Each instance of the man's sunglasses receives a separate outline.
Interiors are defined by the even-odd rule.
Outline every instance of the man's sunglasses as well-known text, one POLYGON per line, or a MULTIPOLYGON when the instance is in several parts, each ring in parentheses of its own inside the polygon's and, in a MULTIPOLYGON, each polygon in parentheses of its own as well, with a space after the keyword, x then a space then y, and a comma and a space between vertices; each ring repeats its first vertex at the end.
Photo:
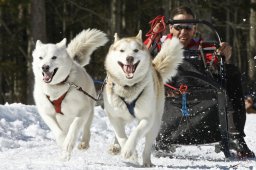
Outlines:
POLYGON ((175 30, 180 31, 183 29, 187 30, 188 31, 192 30, 192 29, 194 25, 190 24, 187 25, 183 24, 174 24, 173 26, 175 30))

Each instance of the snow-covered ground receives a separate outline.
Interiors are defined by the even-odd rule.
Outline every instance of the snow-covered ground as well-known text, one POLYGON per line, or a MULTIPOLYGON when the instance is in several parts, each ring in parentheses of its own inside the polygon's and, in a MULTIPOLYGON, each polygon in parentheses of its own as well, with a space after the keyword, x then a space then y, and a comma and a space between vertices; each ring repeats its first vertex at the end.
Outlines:
MULTIPOLYGON (((55 142, 51 133, 40 117, 35 106, 31 106, 15 103, 11 104, 0 105, 0 170, 12 170, 25 169, 46 170, 63 170, 108 169, 114 170, 119 169, 143 169, 138 165, 127 162, 120 157, 120 155, 113 156, 107 152, 109 144, 113 142, 114 137, 112 128, 108 120, 104 111, 100 106, 95 107, 95 115, 92 127, 91 129, 92 133, 90 144, 90 148, 86 151, 81 151, 75 148, 72 154, 71 160, 67 162, 59 161, 59 155, 60 151, 55 142)), ((256 169, 256 159, 244 160, 238 160, 226 161, 224 157, 223 153, 215 153, 213 144, 207 144, 209 145, 191 146, 184 146, 178 147, 172 158, 159 158, 152 156, 152 162, 157 166, 147 169, 251 169, 249 170, 256 169)), ((247 135, 245 139, 249 147, 256 153, 256 114, 249 114, 247 117, 245 131, 247 135)), ((139 164, 142 162, 140 153, 143 145, 143 140, 138 144, 139 158, 139 164)), ((130 124, 130 128, 134 127, 130 124)))

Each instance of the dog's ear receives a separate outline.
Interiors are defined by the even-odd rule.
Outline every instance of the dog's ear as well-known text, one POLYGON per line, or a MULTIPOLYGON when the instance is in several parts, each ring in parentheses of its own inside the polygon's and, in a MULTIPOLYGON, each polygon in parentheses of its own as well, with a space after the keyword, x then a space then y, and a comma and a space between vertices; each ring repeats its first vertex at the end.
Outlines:
POLYGON ((116 42, 120 39, 117 33, 115 33, 114 36, 114 42, 116 42))
POLYGON ((139 30, 139 31, 136 37, 137 38, 142 41, 142 30, 139 30))
POLYGON ((56 44, 59 48, 64 48, 62 47, 66 48, 66 41, 67 41, 65 37, 62 41, 56 44))
POLYGON ((36 43, 36 48, 42 46, 44 44, 39 40, 37 40, 36 43))

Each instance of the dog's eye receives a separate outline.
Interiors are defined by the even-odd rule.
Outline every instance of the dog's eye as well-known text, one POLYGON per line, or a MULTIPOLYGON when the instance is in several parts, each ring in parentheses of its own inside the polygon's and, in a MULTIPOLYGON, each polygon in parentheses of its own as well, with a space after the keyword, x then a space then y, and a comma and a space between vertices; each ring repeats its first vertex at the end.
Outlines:
POLYGON ((120 52, 124 52, 123 48, 122 50, 121 48, 120 52))
POLYGON ((54 60, 58 57, 55 56, 53 56, 52 59, 54 60))
POLYGON ((42 60, 44 58, 40 56, 39 59, 42 60))
POLYGON ((137 49, 132 50, 136 53, 140 50, 137 49))

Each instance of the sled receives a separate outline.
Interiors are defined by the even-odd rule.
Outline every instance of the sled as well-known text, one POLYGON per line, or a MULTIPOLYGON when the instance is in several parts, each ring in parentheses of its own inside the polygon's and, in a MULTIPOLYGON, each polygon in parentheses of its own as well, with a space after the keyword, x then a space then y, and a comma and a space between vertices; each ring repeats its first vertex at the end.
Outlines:
POLYGON ((216 146, 215 151, 218 152, 222 151, 226 158, 230 158, 229 137, 227 113, 228 99, 225 88, 225 66, 221 56, 216 53, 216 48, 211 48, 214 46, 219 48, 221 41, 218 33, 212 24, 204 20, 168 20, 167 24, 187 23, 192 24, 202 24, 211 29, 215 37, 216 41, 208 41, 207 39, 202 42, 208 44, 209 47, 205 48, 201 48, 194 50, 184 50, 184 63, 179 67, 178 74, 170 83, 166 84, 166 99, 164 112, 162 120, 162 126, 156 141, 155 147, 157 151, 166 152, 174 152, 177 145, 192 145, 205 144, 219 142, 216 146), (216 67, 206 62, 203 56, 210 53, 219 59, 219 62, 216 67), (187 89, 183 89, 185 84, 187 89))

